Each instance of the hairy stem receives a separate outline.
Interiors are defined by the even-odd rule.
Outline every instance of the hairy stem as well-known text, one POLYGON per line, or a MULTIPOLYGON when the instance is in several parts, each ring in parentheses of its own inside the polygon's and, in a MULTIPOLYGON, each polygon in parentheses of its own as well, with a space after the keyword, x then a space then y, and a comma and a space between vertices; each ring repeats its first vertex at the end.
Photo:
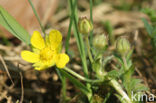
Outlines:
POLYGON ((128 103, 132 103, 130 99, 126 93, 122 88, 118 82, 114 79, 113 78, 110 82, 110 85, 122 96, 122 100, 124 100, 128 103))
POLYGON ((90 46, 88 37, 85 37, 86 44, 87 48, 88 55, 91 63, 93 63, 93 58, 90 50, 90 46))
POLYGON ((82 76, 70 69, 66 67, 65 66, 64 70, 76 77, 80 79, 81 80, 92 83, 102 82, 102 80, 96 79, 98 80, 94 80, 86 78, 82 76))

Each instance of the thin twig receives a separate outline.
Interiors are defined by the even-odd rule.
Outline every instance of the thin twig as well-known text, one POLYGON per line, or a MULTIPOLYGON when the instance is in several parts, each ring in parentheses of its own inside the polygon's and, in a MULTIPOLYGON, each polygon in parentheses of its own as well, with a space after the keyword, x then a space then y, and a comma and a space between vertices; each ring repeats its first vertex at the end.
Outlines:
POLYGON ((23 76, 21 72, 18 74, 20 74, 21 80, 21 96, 20 103, 23 103, 24 93, 24 91, 23 80, 23 76))
POLYGON ((8 76, 14 86, 14 83, 10 74, 7 66, 2 56, 0 54, 0 59, 8 75, 8 76))

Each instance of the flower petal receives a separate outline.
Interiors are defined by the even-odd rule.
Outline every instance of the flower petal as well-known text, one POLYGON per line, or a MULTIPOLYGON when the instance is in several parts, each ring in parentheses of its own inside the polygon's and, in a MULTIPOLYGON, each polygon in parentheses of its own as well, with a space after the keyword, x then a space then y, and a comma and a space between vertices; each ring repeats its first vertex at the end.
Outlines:
POLYGON ((59 54, 57 59, 56 62, 56 66, 59 68, 64 68, 65 66, 69 61, 69 56, 67 54, 63 53, 59 54))
POLYGON ((29 51, 24 50, 24 51, 21 52, 21 57, 26 61, 32 63, 38 62, 39 60, 39 55, 29 51))
MULTIPOLYGON (((40 66, 35 66, 35 68, 34 69, 39 71, 44 70, 50 68, 52 65, 45 65, 45 64, 41 64, 40 66)), ((39 65, 35 63, 35 65, 39 65)), ((54 65, 54 64, 53 65, 54 65)), ((34 66, 34 65, 33 65, 34 66)))
POLYGON ((36 67, 33 69, 40 71, 47 69, 49 67, 43 66, 41 67, 36 67))
POLYGON ((60 45, 62 41, 62 34, 57 30, 51 30, 51 32, 49 34, 49 41, 52 48, 58 48, 59 44, 60 45))
POLYGON ((49 68, 55 65, 55 61, 53 60, 49 61, 46 62, 40 61, 32 65, 36 68, 33 69, 38 70, 40 70, 38 71, 43 70, 44 70, 49 68))
POLYGON ((43 49, 45 47, 45 43, 43 38, 40 33, 41 32, 35 31, 34 32, 31 38, 31 43, 35 48, 39 49, 43 49))

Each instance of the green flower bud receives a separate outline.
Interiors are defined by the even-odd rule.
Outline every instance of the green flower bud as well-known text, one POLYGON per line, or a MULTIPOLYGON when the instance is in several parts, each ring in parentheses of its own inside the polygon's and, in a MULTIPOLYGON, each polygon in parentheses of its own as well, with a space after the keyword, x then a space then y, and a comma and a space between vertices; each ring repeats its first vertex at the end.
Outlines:
POLYGON ((88 36, 88 35, 93 29, 93 25, 90 20, 85 17, 81 17, 80 19, 79 17, 78 26, 79 32, 88 36))
POLYGON ((123 56, 126 55, 127 55, 127 54, 130 50, 131 49, 129 41, 125 38, 119 38, 116 43, 116 48, 118 53, 123 56))
POLYGON ((93 43, 94 47, 98 50, 104 50, 108 44, 108 39, 106 35, 102 34, 103 35, 96 35, 94 39, 93 38, 93 43))

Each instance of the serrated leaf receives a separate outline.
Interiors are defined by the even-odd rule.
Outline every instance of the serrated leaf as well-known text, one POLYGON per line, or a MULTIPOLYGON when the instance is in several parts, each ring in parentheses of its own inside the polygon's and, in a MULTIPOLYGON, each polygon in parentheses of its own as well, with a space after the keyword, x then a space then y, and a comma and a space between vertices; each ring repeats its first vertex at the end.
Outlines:
POLYGON ((126 71, 125 75, 132 75, 134 73, 135 69, 135 68, 132 64, 131 67, 126 71))
POLYGON ((119 77, 119 72, 117 70, 113 70, 109 72, 108 72, 107 76, 112 77, 110 78, 115 78, 119 77))
POLYGON ((132 88, 137 87, 135 86, 139 84, 143 81, 141 79, 137 79, 133 78, 130 83, 130 87, 132 88))
POLYGON ((143 84, 138 84, 138 86, 137 84, 133 90, 136 92, 147 91, 149 89, 143 84))
POLYGON ((0 24, 11 33, 19 39, 27 44, 30 44, 30 36, 28 32, 13 18, 4 8, 0 6, 0 24))
POLYGON ((114 55, 119 63, 122 65, 124 65, 123 62, 122 58, 116 53, 114 53, 114 55))
POLYGON ((126 60, 129 61, 132 55, 133 51, 133 49, 131 49, 126 56, 126 60))

